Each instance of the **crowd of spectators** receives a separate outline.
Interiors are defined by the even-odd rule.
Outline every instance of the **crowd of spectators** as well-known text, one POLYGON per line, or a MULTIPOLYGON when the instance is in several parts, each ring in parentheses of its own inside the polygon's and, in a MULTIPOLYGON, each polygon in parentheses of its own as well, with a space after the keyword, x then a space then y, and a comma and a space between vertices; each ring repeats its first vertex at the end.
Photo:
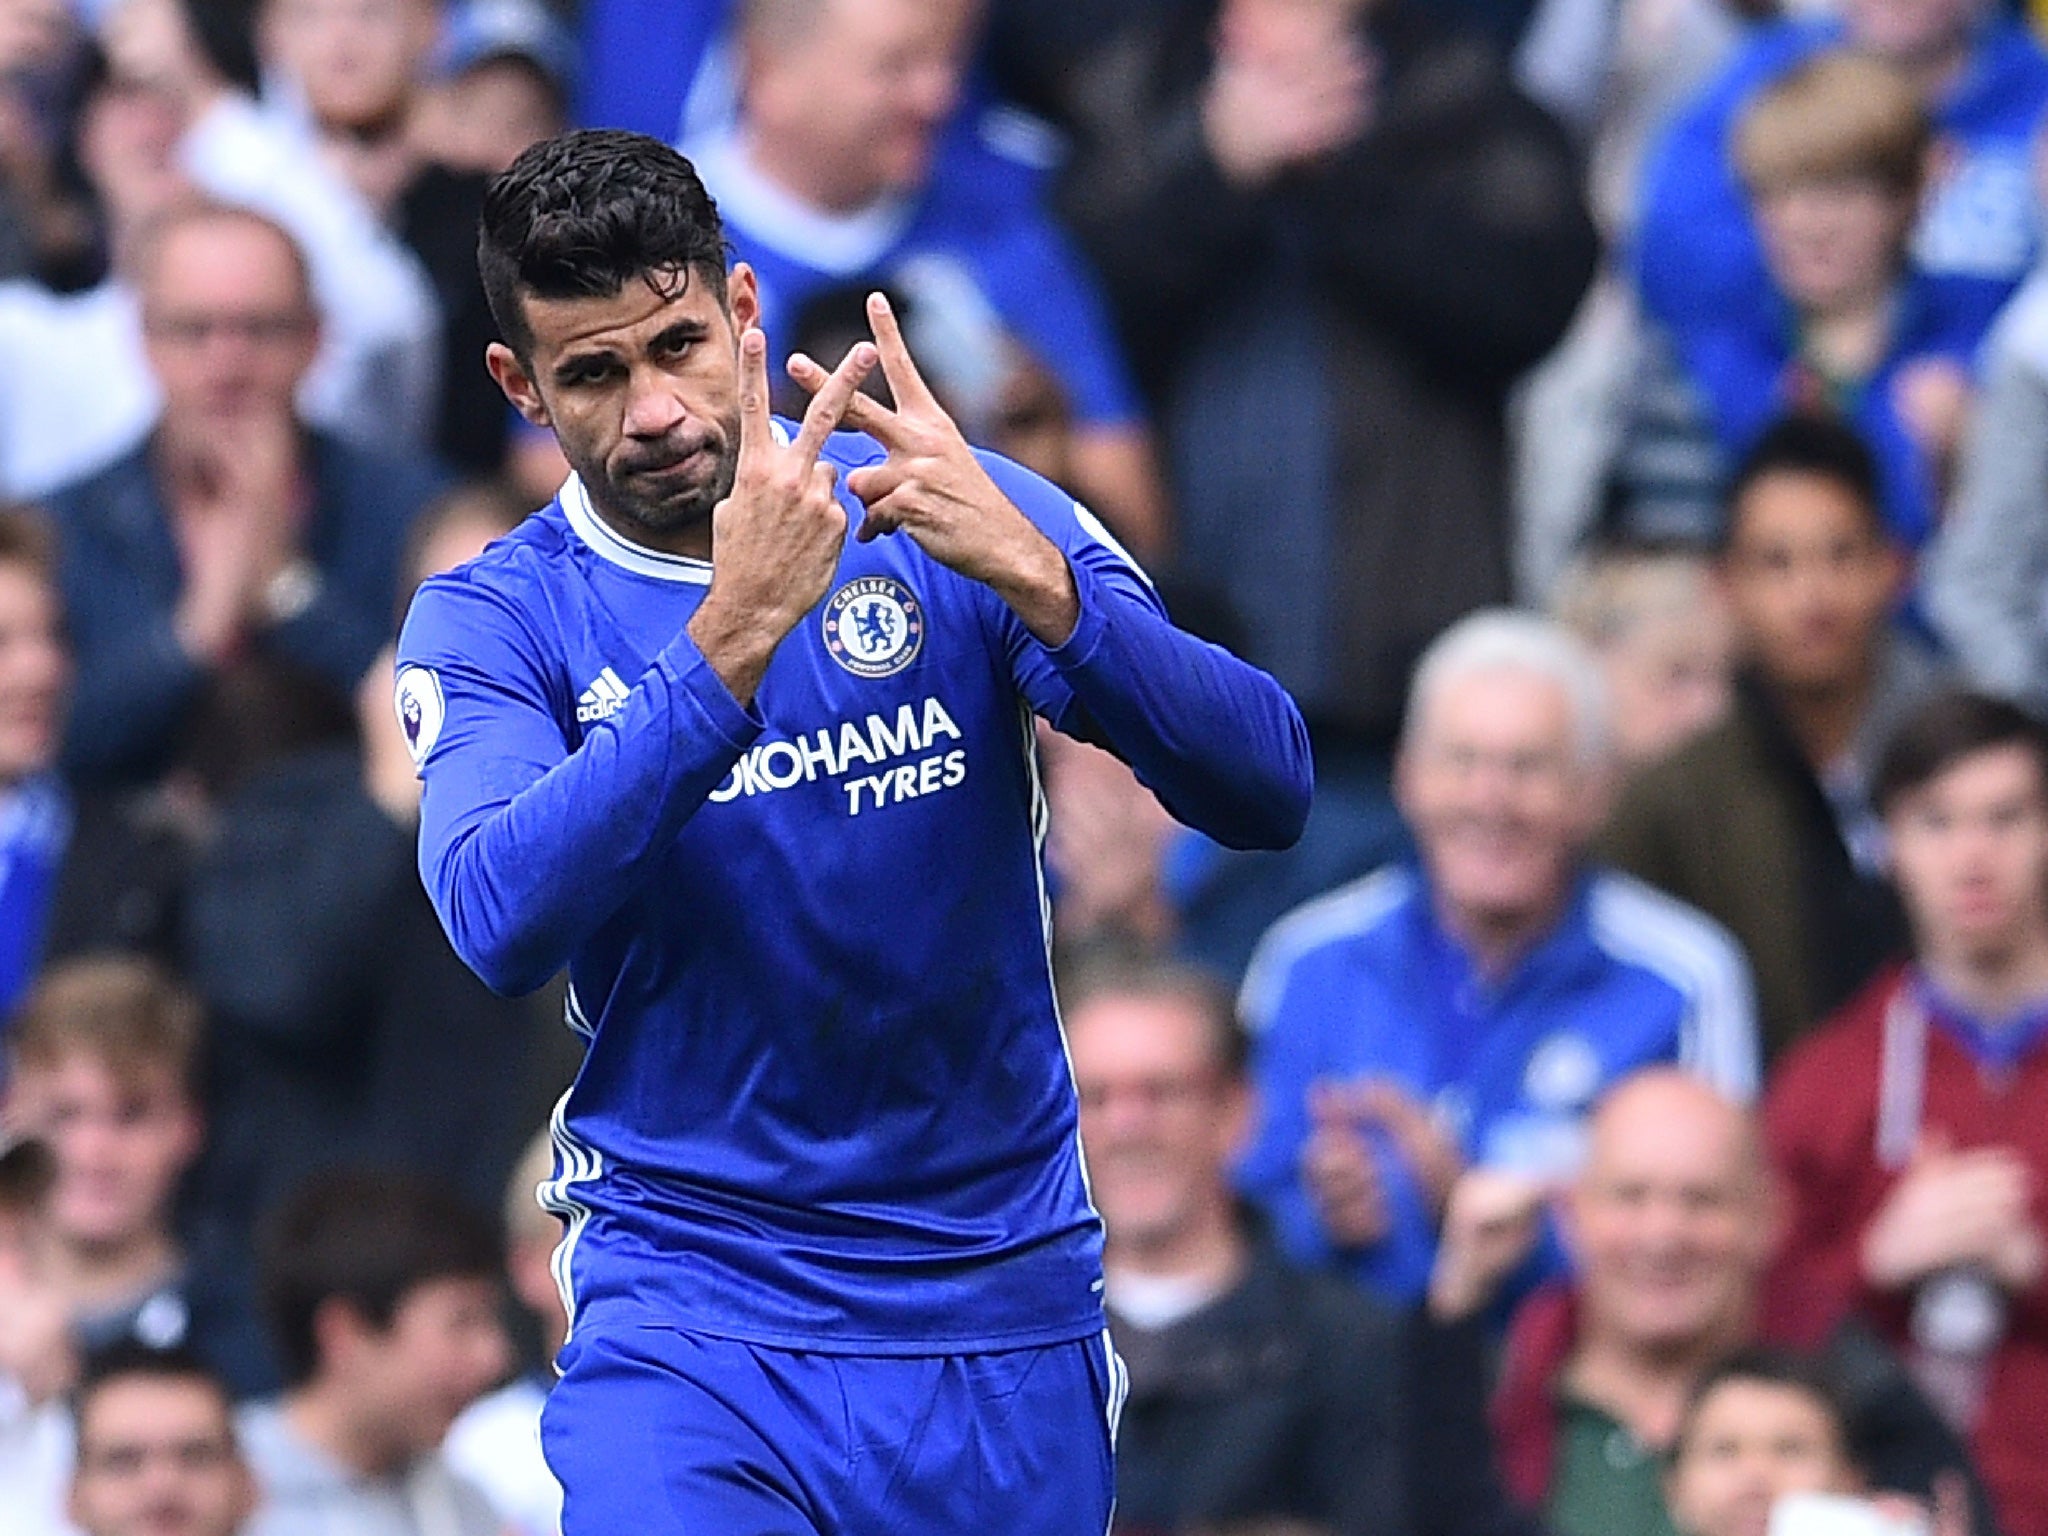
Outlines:
POLYGON ((1055 480, 1149 569, 1177 619, 1275 673, 1303 707, 1318 771, 1307 835, 1286 854, 1231 853, 1182 828, 1114 756, 1042 729, 1054 946, 1116 1343, 1128 1367, 1116 1529, 1128 1536, 1762 1536, 1781 1498, 1847 1498, 1942 1536, 2048 1536, 2048 736, 2048 54, 2028 12, 1996 0, 1441 0, 0 0, 0 1536, 553 1536, 560 1515, 537 1424, 568 1321, 550 1270, 548 1110, 578 1066, 560 987, 498 998, 453 956, 413 869, 419 786, 390 698, 391 642, 409 595, 554 496, 568 467, 491 380, 474 230, 488 178, 569 122, 643 130, 692 157, 759 283, 771 348, 836 361, 884 288, 935 393, 972 438, 1055 480))

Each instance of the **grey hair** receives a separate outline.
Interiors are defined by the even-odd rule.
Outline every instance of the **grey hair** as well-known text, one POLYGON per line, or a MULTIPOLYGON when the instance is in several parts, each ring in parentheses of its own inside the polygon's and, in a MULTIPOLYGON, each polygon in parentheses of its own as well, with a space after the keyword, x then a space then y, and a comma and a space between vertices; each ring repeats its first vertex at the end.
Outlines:
POLYGON ((1403 740, 1411 739, 1428 704, 1454 682, 1479 674, 1518 673, 1552 682, 1563 690, 1571 714, 1580 767, 1596 767, 1608 761, 1613 749, 1611 709, 1605 678, 1587 646, 1557 621, 1505 607, 1476 611, 1445 629, 1425 650, 1412 675, 1403 740))

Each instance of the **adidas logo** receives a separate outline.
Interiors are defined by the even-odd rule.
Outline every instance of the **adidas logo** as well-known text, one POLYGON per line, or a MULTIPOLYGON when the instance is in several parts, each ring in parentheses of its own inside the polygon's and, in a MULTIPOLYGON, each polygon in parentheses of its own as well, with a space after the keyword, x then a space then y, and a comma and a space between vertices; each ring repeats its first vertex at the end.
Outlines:
POLYGON ((579 697, 576 715, 579 724, 589 724, 605 720, 623 708, 630 692, 613 669, 607 665, 579 697))

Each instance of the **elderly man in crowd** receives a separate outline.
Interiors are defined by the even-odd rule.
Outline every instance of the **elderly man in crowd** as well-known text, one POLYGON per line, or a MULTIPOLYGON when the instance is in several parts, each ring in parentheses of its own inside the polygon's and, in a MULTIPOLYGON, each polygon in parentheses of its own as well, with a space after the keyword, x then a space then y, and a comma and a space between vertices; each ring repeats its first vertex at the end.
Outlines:
POLYGON ((1420 864, 1390 867, 1290 914, 1264 940, 1244 983, 1243 1014, 1256 1035, 1264 1124, 1243 1171, 1247 1189, 1272 1212, 1283 1244, 1301 1260, 1341 1263, 1370 1287, 1397 1298, 1418 1295, 1430 1270, 1435 1224, 1457 1173, 1467 1162, 1557 1175, 1576 1165, 1584 1116, 1607 1085, 1644 1064, 1678 1061, 1737 1097, 1755 1090, 1756 1044, 1748 973, 1731 939, 1707 918, 1630 880, 1587 865, 1584 849, 1601 815, 1610 748, 1606 703, 1596 665, 1562 629, 1534 617, 1487 611, 1440 636, 1417 668, 1396 773, 1397 797, 1420 846, 1420 864))
MULTIPOLYGON (((1719 1361, 1758 1341, 1762 1283, 1783 1223, 1751 1115, 1692 1075, 1652 1067, 1614 1088, 1592 1119, 1587 1163, 1562 1202, 1579 1274, 1532 1295, 1516 1316, 1494 1405, 1497 1442, 1509 1487, 1564 1536, 1671 1536, 1664 1463, 1696 1390, 1719 1361)), ((1876 1487, 1926 1498, 1940 1475, 1968 1468, 1964 1450, 1891 1353, 1868 1331, 1850 1324, 1830 1338, 1823 1362, 1845 1389, 1851 1455, 1876 1487)), ((1453 1196, 1430 1296, 1440 1317, 1468 1315, 1483 1307, 1537 1236, 1545 1191, 1541 1182, 1483 1170, 1469 1175, 1453 1196)), ((1975 1530, 1995 1530, 1978 1490, 1975 1530)))

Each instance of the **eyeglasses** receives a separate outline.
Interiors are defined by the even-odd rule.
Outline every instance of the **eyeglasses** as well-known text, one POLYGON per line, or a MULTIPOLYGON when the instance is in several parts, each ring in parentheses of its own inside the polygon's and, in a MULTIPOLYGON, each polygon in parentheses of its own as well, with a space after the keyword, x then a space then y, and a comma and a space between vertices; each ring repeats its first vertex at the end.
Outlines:
POLYGON ((239 314, 160 314, 146 319, 147 333, 173 346, 198 348, 217 336, 229 336, 257 345, 279 345, 301 339, 311 326, 310 316, 296 310, 239 314))
POLYGON ((1180 1109, 1208 1099, 1214 1094, 1217 1085, 1214 1073, 1142 1076, 1121 1082, 1081 1082, 1078 1086, 1078 1101, 1084 1113, 1099 1113, 1119 1098, 1130 1097, 1151 1113, 1180 1109))
POLYGON ((119 1443, 85 1448, 81 1456, 80 1468, 88 1474, 111 1478, 127 1478, 140 1475, 153 1459, 168 1459, 178 1470, 189 1473, 209 1472, 225 1465, 234 1457, 233 1447, 225 1439, 208 1437, 173 1441, 156 1444, 119 1443))

